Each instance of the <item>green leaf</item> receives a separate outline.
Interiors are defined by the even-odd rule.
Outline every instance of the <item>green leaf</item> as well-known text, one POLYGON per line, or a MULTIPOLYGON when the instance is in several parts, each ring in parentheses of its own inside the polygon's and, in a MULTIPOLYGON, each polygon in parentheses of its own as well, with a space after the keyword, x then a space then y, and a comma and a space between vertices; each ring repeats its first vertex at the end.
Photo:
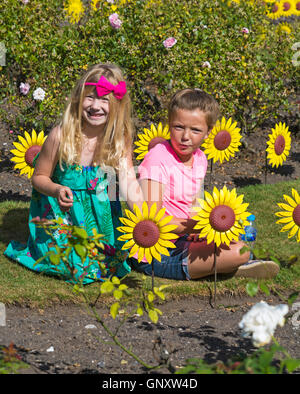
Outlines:
POLYGON ((149 302, 153 302, 155 298, 154 294, 150 291, 148 295, 148 298, 149 302))
POLYGON ((114 286, 113 283, 112 283, 108 280, 104 282, 101 286, 101 293, 109 293, 113 291, 114 290, 114 286))
POLYGON ((113 276, 111 280, 113 284, 118 285, 120 284, 120 281, 118 277, 114 276, 113 276))
POLYGON ((123 294, 124 293, 120 290, 118 289, 116 290, 115 290, 113 294, 114 295, 114 299, 115 298, 118 300, 122 298, 123 294))
POLYGON ((154 286, 154 291, 157 296, 164 300, 165 300, 165 296, 164 293, 163 293, 160 291, 155 287, 154 286))
POLYGON ((270 295, 270 291, 266 284, 263 282, 261 284, 260 282, 260 286, 259 284, 261 290, 267 295, 270 295))
POLYGON ((80 244, 77 244, 74 246, 76 254, 81 257, 86 257, 87 253, 87 250, 85 246, 84 248, 84 246, 80 244))
POLYGON ((113 318, 114 319, 115 319, 118 313, 120 306, 118 302, 117 302, 113 304, 112 304, 110 308, 110 313, 113 318))
POLYGON ((288 303, 289 305, 293 304, 293 303, 297 298, 299 294, 299 291, 296 291, 289 295, 288 299, 288 303))
POLYGON ((248 282, 246 286, 246 290, 249 296, 250 295, 252 297, 256 295, 258 291, 259 288, 257 283, 252 282, 248 282))
POLYGON ((290 373, 297 369, 300 365, 300 359, 287 359, 283 361, 283 363, 288 371, 290 373))
POLYGON ((49 257, 52 264, 57 265, 60 263, 60 255, 58 255, 53 253, 49 255, 51 256, 49 257))
POLYGON ((75 284, 73 287, 73 292, 77 294, 82 293, 84 293, 84 291, 83 287, 78 286, 78 284, 75 284))
POLYGON ((142 307, 139 305, 138 306, 136 312, 138 315, 142 316, 144 312, 143 311, 142 307))
POLYGON ((83 239, 87 239, 88 237, 88 236, 87 232, 83 229, 79 227, 75 227, 73 231, 73 235, 83 239))
POLYGON ((154 310, 150 310, 148 313, 149 317, 153 323, 157 323, 158 319, 158 315, 156 311, 154 310))

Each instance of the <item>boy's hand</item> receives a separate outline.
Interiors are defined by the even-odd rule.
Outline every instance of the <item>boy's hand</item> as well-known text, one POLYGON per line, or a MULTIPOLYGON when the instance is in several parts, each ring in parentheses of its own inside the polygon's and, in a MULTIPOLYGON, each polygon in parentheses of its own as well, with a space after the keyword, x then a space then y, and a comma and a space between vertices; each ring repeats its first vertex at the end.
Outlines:
POLYGON ((68 211, 72 206, 73 204, 73 196, 72 192, 70 188, 66 186, 59 186, 57 189, 56 193, 56 197, 61 210, 64 212, 68 211))

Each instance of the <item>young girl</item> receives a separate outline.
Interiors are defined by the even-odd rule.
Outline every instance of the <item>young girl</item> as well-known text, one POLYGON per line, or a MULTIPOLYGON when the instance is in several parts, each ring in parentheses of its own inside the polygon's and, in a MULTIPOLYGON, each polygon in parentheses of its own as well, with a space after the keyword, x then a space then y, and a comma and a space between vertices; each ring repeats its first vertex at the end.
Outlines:
MULTIPOLYGON (((131 102, 121 70, 113 64, 99 64, 90 68, 77 83, 71 95, 60 125, 53 128, 46 140, 38 157, 32 179, 33 190, 30 208, 29 223, 30 236, 27 245, 20 245, 12 240, 4 254, 31 269, 49 274, 58 274, 67 280, 71 280, 69 273, 62 265, 54 267, 47 258, 37 265, 35 261, 49 252, 49 244, 53 240, 40 228, 30 221, 37 216, 51 220, 61 217, 64 223, 83 227, 90 236, 94 227, 104 237, 108 252, 104 263, 121 278, 131 270, 120 251, 109 257, 116 249, 120 249, 114 229, 120 224, 118 218, 122 215, 118 195, 118 188, 131 208, 135 202, 140 207, 143 200, 142 194, 136 179, 132 162, 132 150, 133 127, 131 119, 131 102), (110 179, 106 173, 113 174, 118 173, 110 179), (129 189, 132 194, 126 199, 129 189), (119 177, 119 182, 112 182, 119 177), (109 200, 108 192, 113 201, 109 200)), ((83 279, 83 283, 88 283, 100 278, 101 274, 97 262, 86 260, 83 267, 79 258, 73 250, 69 258, 76 270, 76 279, 83 279), (87 275, 84 267, 90 265, 87 275)), ((53 234, 58 245, 63 245, 65 238, 64 231, 58 230, 53 234)))
MULTIPOLYGON (((196 221, 190 218, 196 214, 192 209, 198 198, 203 198, 204 180, 207 167, 207 160, 205 155, 199 148, 202 143, 212 129, 219 115, 219 107, 216 101, 208 94, 198 89, 184 89, 174 94, 169 105, 169 118, 170 140, 158 144, 147 153, 139 168, 139 172, 142 189, 149 206, 156 202, 158 209, 164 207, 167 214, 174 217, 170 223, 178 226, 174 232, 181 235, 175 243, 176 249, 169 249, 170 257, 162 255, 162 263, 154 259, 153 266, 155 275, 162 277, 174 279, 195 279, 204 277, 214 273, 214 243, 207 244, 206 239, 199 239, 194 228, 196 221)), ((279 269, 275 262, 249 261, 249 251, 240 255, 240 249, 245 245, 241 242, 231 242, 230 247, 221 244, 217 251, 217 261, 216 268, 218 273, 234 273, 239 276, 263 277, 267 278, 276 275, 279 269)), ((136 259, 132 259, 131 264, 136 270, 151 275, 152 271, 151 265, 147 263, 138 263, 136 259)))

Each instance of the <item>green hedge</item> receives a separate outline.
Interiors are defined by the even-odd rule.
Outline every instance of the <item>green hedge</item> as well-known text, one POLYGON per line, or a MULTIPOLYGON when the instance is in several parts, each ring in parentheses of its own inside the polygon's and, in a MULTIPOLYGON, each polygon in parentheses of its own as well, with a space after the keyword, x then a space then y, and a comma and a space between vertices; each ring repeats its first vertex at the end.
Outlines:
POLYGON ((295 88, 299 83, 299 66, 292 65, 293 52, 292 45, 300 40, 299 18, 290 23, 291 33, 287 33, 266 16, 266 8, 271 6, 260 2, 227 3, 217 0, 147 0, 115 1, 115 11, 107 1, 98 1, 98 8, 94 10, 90 1, 84 1, 84 14, 78 23, 72 24, 65 10, 63 1, 55 0, 42 1, 31 0, 26 5, 20 0, 2 0, 0 6, 2 21, 0 28, 0 40, 6 47, 6 65, 0 68, 0 115, 16 132, 22 128, 48 129, 59 117, 64 108, 65 100, 79 75, 89 65, 98 62, 115 62, 123 68, 130 83, 130 90, 136 116, 143 122, 158 122, 165 114, 166 103, 173 90, 190 86, 202 88, 216 96, 220 103, 224 116, 231 116, 249 130, 260 125, 267 119, 278 121, 279 108, 289 110, 288 98, 295 94, 295 88), (123 25, 117 31, 111 27, 107 17, 116 11, 123 25), (46 90, 46 99, 41 102, 33 101, 32 93, 38 86, 46 90), (19 89, 20 82, 28 82, 31 88, 27 96, 21 95, 19 89), (171 48, 165 49, 162 42, 169 37, 176 37, 177 43, 171 48), (241 33, 244 26, 249 30, 249 34, 241 33), (202 66, 207 60, 212 68, 202 66))

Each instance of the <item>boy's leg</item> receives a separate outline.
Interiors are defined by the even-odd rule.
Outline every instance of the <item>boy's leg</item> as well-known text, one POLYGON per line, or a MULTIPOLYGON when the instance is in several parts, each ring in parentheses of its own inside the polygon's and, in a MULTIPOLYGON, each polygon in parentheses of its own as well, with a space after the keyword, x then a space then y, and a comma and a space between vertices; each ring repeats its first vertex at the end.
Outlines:
MULTIPOLYGON (((213 243, 207 245, 206 241, 201 241, 199 242, 189 242, 188 269, 190 275, 192 279, 201 278, 210 275, 214 273, 214 252, 215 248, 213 243)), ((240 266, 248 261, 250 257, 250 252, 248 251, 240 255, 240 250, 245 244, 239 241, 240 242, 232 242, 229 246, 225 245, 221 245, 217 249, 216 265, 217 273, 234 273, 238 268, 240 266)))

